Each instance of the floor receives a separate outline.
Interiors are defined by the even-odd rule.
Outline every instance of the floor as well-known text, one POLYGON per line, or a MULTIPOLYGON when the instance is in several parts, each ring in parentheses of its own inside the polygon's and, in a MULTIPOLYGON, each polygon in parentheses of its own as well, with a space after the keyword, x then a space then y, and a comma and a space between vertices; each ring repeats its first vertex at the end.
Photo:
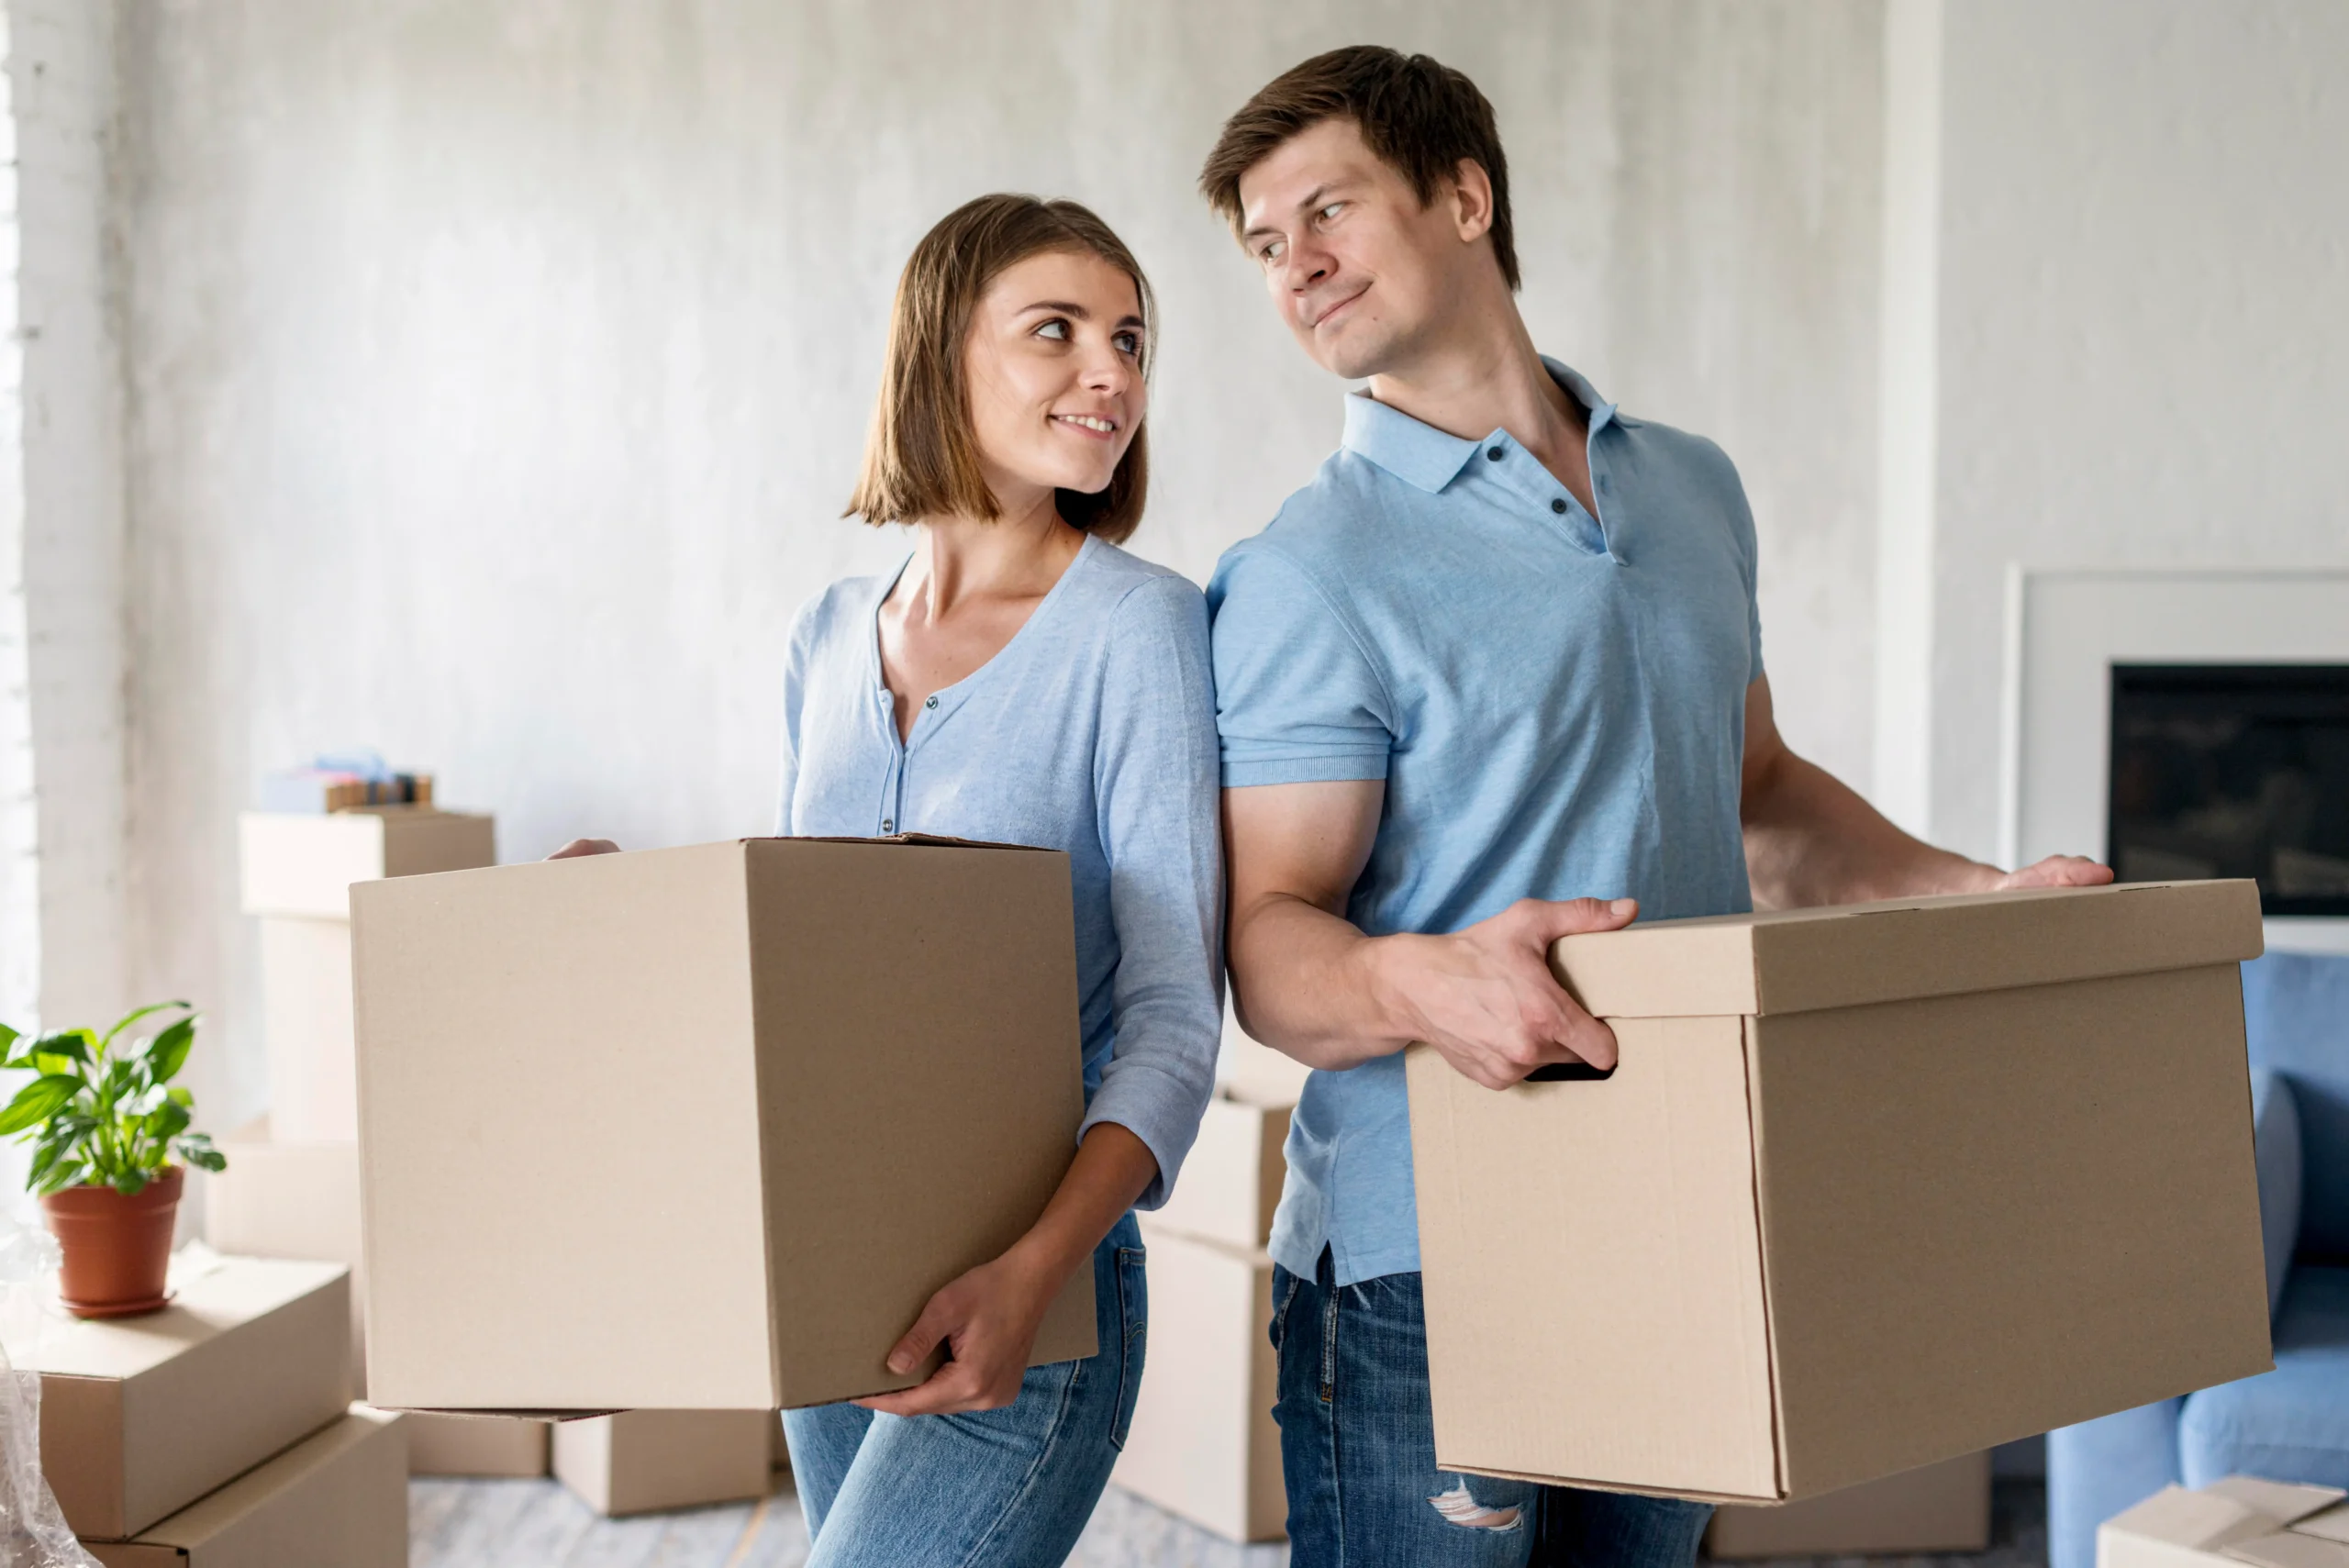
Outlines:
MULTIPOLYGON (((767 1501, 620 1520, 600 1520, 553 1481, 419 1480, 410 1489, 411 1568, 799 1568, 808 1552, 805 1528, 787 1484, 767 1501)), ((1103 1500, 1071 1561, 1072 1568, 1284 1568, 1288 1555, 1283 1546, 1242 1547, 1219 1540, 1113 1487, 1103 1500)), ((1995 1497, 1993 1550, 1981 1555, 1780 1562, 1777 1568, 1831 1568, 1865 1562, 1871 1568, 2044 1568, 2044 1494, 2035 1482, 2000 1482, 1995 1497)))

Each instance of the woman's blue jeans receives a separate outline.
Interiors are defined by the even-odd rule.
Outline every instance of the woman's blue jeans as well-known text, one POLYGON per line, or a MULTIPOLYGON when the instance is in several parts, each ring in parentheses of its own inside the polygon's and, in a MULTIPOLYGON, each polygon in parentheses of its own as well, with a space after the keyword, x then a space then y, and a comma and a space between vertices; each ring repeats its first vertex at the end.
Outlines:
POLYGON ((1095 1357, 1029 1368, 1016 1403, 987 1412, 900 1418, 844 1403, 785 1412, 783 1418, 797 1488, 813 1543, 807 1568, 1049 1568, 1064 1561, 1095 1509, 1128 1430, 1144 1362, 1147 1316, 1142 1242, 1130 1212, 1095 1251, 1093 1265, 1100 1350, 1095 1357))

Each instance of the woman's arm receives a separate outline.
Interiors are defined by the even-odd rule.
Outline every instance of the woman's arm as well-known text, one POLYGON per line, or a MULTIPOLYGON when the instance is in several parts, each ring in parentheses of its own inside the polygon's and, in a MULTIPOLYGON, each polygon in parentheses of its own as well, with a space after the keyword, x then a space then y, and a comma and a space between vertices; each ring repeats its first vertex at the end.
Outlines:
POLYGON ((888 1358, 892 1371, 908 1373, 944 1341, 953 1358, 920 1386, 858 1402, 878 1411, 906 1415, 995 1408, 1016 1400, 1037 1330, 1051 1302, 1130 1207, 1163 1202, 1211 1094, 1222 1008, 1219 931, 1221 902, 1218 759, 1204 603, 1189 584, 1168 577, 1140 585, 1120 603, 1113 627, 1096 757, 1096 807, 1110 879, 1110 916, 1121 954, 1112 987, 1115 1048, 1079 1129, 1079 1152, 1041 1217, 1009 1251, 941 1288, 888 1358))

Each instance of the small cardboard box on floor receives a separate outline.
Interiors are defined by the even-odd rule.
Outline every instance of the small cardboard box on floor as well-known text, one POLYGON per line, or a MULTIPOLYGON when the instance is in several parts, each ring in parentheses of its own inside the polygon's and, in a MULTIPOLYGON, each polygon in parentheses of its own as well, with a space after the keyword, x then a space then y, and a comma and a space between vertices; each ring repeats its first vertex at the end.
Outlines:
MULTIPOLYGON (((262 1118, 219 1142, 229 1164, 225 1172, 205 1174, 206 1241, 218 1252, 246 1256, 331 1261, 358 1269, 362 1255, 358 1155, 355 1143, 332 1141, 286 1142, 273 1138, 269 1118, 262 1118)), ((466 1418, 416 1412, 403 1426, 413 1474, 531 1477, 548 1473, 548 1435, 544 1422, 506 1418, 466 1418)), ((351 1399, 366 1395, 362 1297, 355 1288, 351 1297, 351 1399)))
POLYGON ((49 1321, 21 1366, 41 1375, 40 1461, 68 1524, 80 1537, 131 1538, 341 1416, 350 1390, 348 1273, 337 1264, 239 1259, 175 1263, 173 1303, 159 1313, 120 1320, 49 1321))
POLYGON ((401 1417, 361 1408, 125 1542, 87 1540, 82 1544, 106 1568, 405 1568, 407 1562, 406 1472, 401 1417))
POLYGON ((1798 1502, 1771 1506, 1725 1504, 1717 1510, 1705 1540, 1709 1556, 1719 1560, 1982 1551, 1989 1545, 1992 1523, 1991 1456, 1986 1450, 1798 1502))
POLYGON ((2349 1506, 2341 1488, 2277 1482, 2234 1474, 2195 1492, 2174 1485, 2099 1526, 2097 1542, 2097 1568, 2349 1568, 2349 1506))
POLYGON ((775 1411, 646 1410, 554 1423, 552 1433, 552 1465, 554 1475, 598 1514, 614 1517, 766 1497, 774 1486, 774 1432, 781 1425, 775 1411))
POLYGON ((1604 1081, 1546 1081, 1486 1091, 1419 1047, 1408 1061, 1437 1456, 1446 1469, 1730 1500, 1798 1500, 2271 1367, 2238 962, 2260 951, 2259 904, 2251 882, 2209 882, 1952 897, 1641 926, 1556 943, 1552 966, 1588 1009, 1614 1025, 1620 1063, 1604 1081))
MULTIPOLYGON (((925 840, 756 840, 385 880, 353 888, 371 1400, 395 1407, 529 1410, 775 1409, 904 1388, 928 1373, 891 1374, 884 1358, 936 1288, 1008 1246, 1036 1218, 1071 1162, 1083 1104, 1069 862, 1055 851, 925 840)), ((1050 1311, 1032 1351, 1039 1364, 1096 1352, 1090 1271, 1079 1271, 1050 1311)))

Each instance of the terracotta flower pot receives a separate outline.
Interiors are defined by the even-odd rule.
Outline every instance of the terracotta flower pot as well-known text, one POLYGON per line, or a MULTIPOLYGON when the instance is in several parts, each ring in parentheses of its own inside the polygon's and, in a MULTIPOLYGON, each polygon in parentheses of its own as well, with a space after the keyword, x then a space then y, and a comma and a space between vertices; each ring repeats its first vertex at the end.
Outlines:
POLYGON ((39 1200, 62 1251, 61 1295, 66 1310, 80 1318, 126 1317, 159 1310, 166 1304, 165 1285, 176 1214, 184 1185, 184 1168, 173 1164, 160 1173, 136 1195, 125 1195, 106 1185, 83 1184, 44 1195, 39 1200))

